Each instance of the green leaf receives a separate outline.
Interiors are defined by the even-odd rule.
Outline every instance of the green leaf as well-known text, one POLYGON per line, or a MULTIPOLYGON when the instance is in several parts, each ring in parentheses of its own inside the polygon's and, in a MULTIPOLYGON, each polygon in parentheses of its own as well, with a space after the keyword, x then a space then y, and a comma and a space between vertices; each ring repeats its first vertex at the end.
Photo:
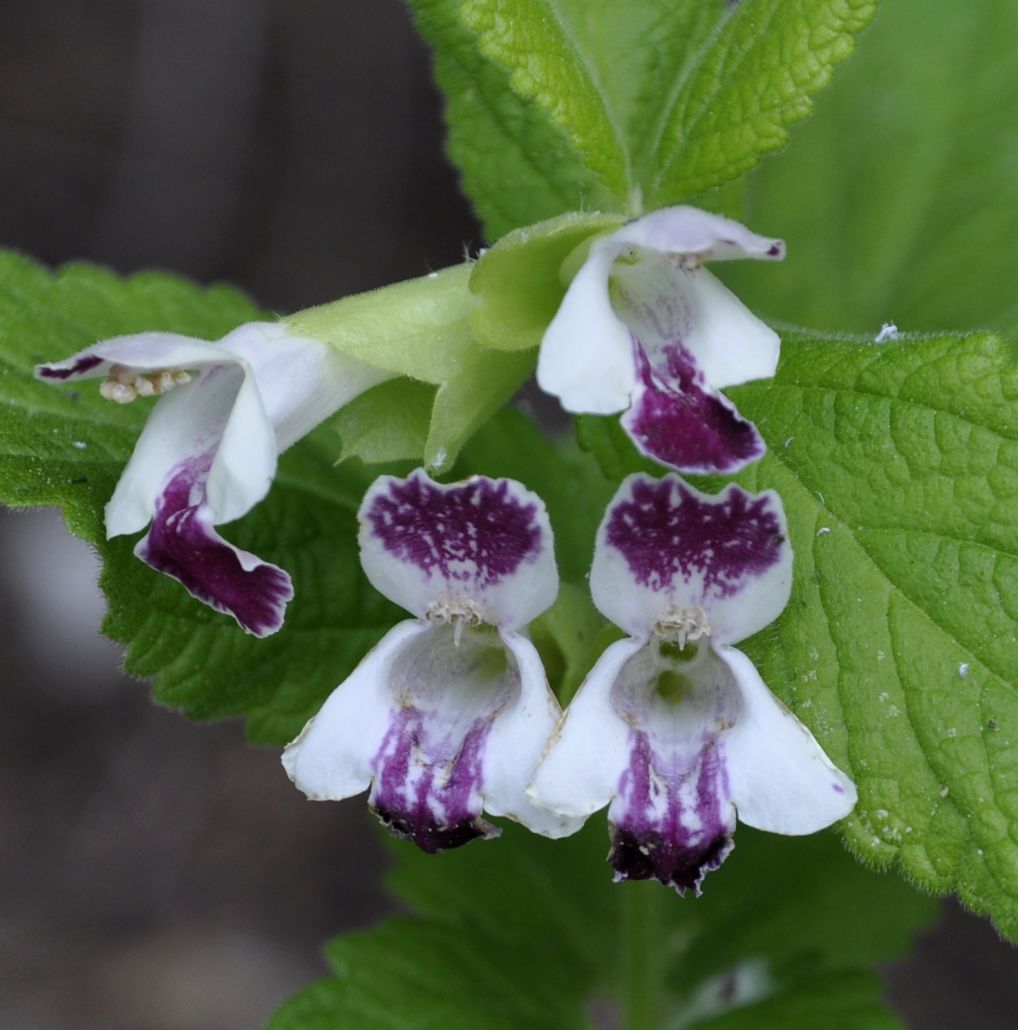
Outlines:
POLYGON ((736 6, 720 0, 640 0, 631 3, 590 5, 582 0, 462 0, 462 19, 478 36, 483 53, 510 73, 510 84, 521 97, 535 101, 562 130, 596 176, 617 210, 639 210, 642 196, 649 209, 689 198, 734 179, 787 141, 786 126, 811 112, 810 96, 828 82, 833 66, 852 53, 853 37, 873 15, 874 0, 747 0, 736 6))
MULTIPOLYGON (((861 801, 843 828, 852 851, 871 864, 893 865, 930 891, 956 891, 974 911, 990 915, 1003 934, 1018 938, 1018 848, 1012 830, 1018 820, 1018 506, 1018 380, 1007 343, 989 334, 922 336, 881 344, 787 332, 776 378, 728 391, 742 413, 756 422, 770 449, 766 457, 739 477, 749 489, 775 488, 784 500, 795 557, 792 599, 779 620, 745 645, 771 688, 811 727, 835 762, 857 782, 861 801)), ((599 423, 587 436, 614 476, 633 466, 616 432, 599 423)))
POLYGON ((762 156, 783 147, 788 139, 787 127, 812 113, 812 96, 830 82, 834 66, 852 54, 855 34, 865 28, 876 8, 875 0, 744 0, 705 46, 684 78, 673 105, 661 115, 647 158, 646 200, 652 210, 733 179, 756 165, 762 156))
POLYGON ((765 966, 766 988, 753 997, 761 1011, 787 1013, 801 1025, 808 1011, 854 1020, 857 1012, 874 1014, 873 1026, 894 1025, 878 1007, 875 981, 857 970, 890 957, 906 947, 913 933, 931 919, 937 907, 896 879, 869 872, 856 864, 830 835, 791 839, 738 830, 736 852, 709 882, 703 898, 681 898, 653 884, 613 885, 604 857, 608 845, 603 815, 596 815, 577 836, 551 842, 509 824, 499 840, 427 857, 405 842, 392 842, 397 861, 389 883, 417 914, 329 944, 327 954, 333 975, 301 992, 275 1015, 272 1030, 322 1026, 393 1027, 587 1027, 589 1004, 599 998, 602 1009, 625 988, 620 979, 622 909, 637 891, 657 910, 656 934, 648 944, 661 960, 666 1000, 682 1017, 715 981, 750 961, 765 966))
POLYGON ((794 595, 784 616, 754 650, 770 677, 821 735, 860 787, 860 805, 844 826, 852 849, 872 862, 896 862, 905 873, 931 890, 955 889, 977 912, 989 913, 1003 933, 1018 937, 1018 847, 1010 831, 1018 816, 1015 751, 1018 734, 1018 558, 1018 453, 1013 428, 1018 418, 1018 377, 1004 343, 991 335, 906 340, 879 346, 832 340, 789 339, 776 381, 731 391, 742 411, 760 426, 772 451, 753 479, 779 488, 789 513, 796 556, 794 595))
POLYGON ((752 225, 760 231, 786 237, 790 252, 782 273, 763 282, 734 265, 721 271, 748 304, 777 318, 834 331, 876 332, 885 321, 911 331, 1008 325, 1018 319, 1018 299, 1013 288, 1014 244, 1018 229, 1018 135, 1014 130, 1014 112, 1018 107, 1018 68, 1013 59, 1013 41, 1018 31, 1018 6, 1008 0, 980 0, 965 5, 943 0, 897 0, 885 4, 860 43, 858 53, 819 100, 816 117, 796 134, 795 146, 760 168, 753 190, 752 225))
POLYGON ((595 178, 561 132, 538 106, 519 97, 511 90, 507 73, 480 54, 475 36, 458 19, 459 0, 408 0, 420 30, 434 50, 436 80, 446 96, 445 118, 449 127, 448 153, 462 173, 464 190, 471 198, 489 239, 494 241, 515 228, 571 210, 600 206, 605 200, 595 178))
POLYGON ((574 995, 559 992, 559 979, 536 965, 529 940, 521 939, 512 945, 470 932, 450 921, 405 919, 390 921, 378 929, 331 941, 326 954, 338 978, 317 983, 282 1008, 269 1023, 270 1030, 305 1030, 309 1027, 418 1030, 440 1026, 452 1030, 519 1030, 520 1026, 547 1030, 583 1030, 587 1023, 574 995), (498 949, 499 963, 489 961, 493 948, 498 949))
POLYGON ((296 594, 282 631, 262 641, 244 634, 232 620, 194 601, 180 584, 151 570, 131 554, 134 539, 105 540, 102 511, 130 454, 149 407, 143 400, 122 408, 101 399, 93 382, 53 388, 30 377, 34 364, 63 357, 101 338, 159 328, 216 340, 240 322, 260 317, 260 312, 239 292, 218 286, 205 291, 170 275, 142 274, 123 280, 95 267, 74 264, 52 275, 24 258, 2 252, 0 266, 0 494, 9 506, 60 505, 71 531, 94 545, 106 564, 101 581, 110 606, 104 632, 128 647, 124 666, 131 674, 153 677, 155 698, 199 718, 246 714, 251 738, 279 744, 293 736, 323 699, 399 615, 361 576, 356 546, 355 513, 367 481, 362 471, 334 468, 335 440, 325 429, 284 454, 272 493, 253 512, 225 531, 230 540, 286 568, 293 576, 296 594))
MULTIPOLYGON (((772 1030, 778 1026, 783 1030, 814 1030, 821 1026, 836 1027, 840 1030, 893 1030, 904 1024, 886 1008, 882 1001, 884 986, 875 975, 858 971, 844 972, 839 971, 811 977, 804 982, 796 979, 780 984, 772 996, 735 1007, 716 1016, 679 1024, 712 1030, 772 1030)), ((730 990, 733 976, 719 978, 715 991, 730 990)))

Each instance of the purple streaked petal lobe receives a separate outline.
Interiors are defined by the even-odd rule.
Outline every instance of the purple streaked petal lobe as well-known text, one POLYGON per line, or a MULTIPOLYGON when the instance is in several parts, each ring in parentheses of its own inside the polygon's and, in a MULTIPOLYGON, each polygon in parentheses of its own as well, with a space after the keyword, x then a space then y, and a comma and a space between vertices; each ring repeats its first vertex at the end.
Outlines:
POLYGON ((636 473, 624 480, 607 510, 598 533, 591 575, 591 589, 595 604, 603 614, 635 637, 647 637, 661 622, 668 623, 677 610, 695 607, 703 611, 712 642, 735 643, 773 621, 785 607, 790 593, 792 556, 781 499, 772 490, 753 496, 732 483, 716 497, 699 492, 673 473, 659 480, 636 473))
POLYGON ((678 889, 698 892, 705 873, 718 866, 730 850, 736 819, 726 763, 726 733, 737 721, 743 707, 734 678, 706 645, 681 650, 659 641, 624 640, 607 648, 572 702, 535 775, 530 797, 547 807, 584 816, 610 802, 608 816, 612 831, 612 848, 609 858, 619 879, 653 877, 678 889))
POLYGON ((486 622, 511 630, 526 624, 552 604, 558 588, 549 518, 540 498, 515 481, 478 476, 452 485, 437 484, 419 469, 404 480, 381 476, 370 488, 359 511, 362 565, 374 586, 392 600, 421 617, 433 617, 438 611, 468 614, 471 622, 486 622))
POLYGON ((370 786, 369 805, 392 831, 432 853, 500 832, 482 818, 482 810, 510 817, 545 835, 560 836, 577 828, 574 822, 534 808, 523 793, 559 712, 532 644, 516 634, 484 629, 431 626, 416 620, 395 627, 344 684, 336 689, 321 710, 284 753, 284 765, 296 785, 314 799, 347 797, 370 786))
POLYGON ((481 819, 484 751, 492 723, 518 690, 517 670, 496 634, 486 630, 464 629, 457 644, 453 626, 438 626, 408 641, 394 658, 390 671, 391 704, 388 728, 372 759, 373 781, 368 804, 395 833, 412 840, 425 851, 432 852, 459 845, 477 837, 493 837, 498 831, 481 819))
POLYGON ((855 784, 834 765, 807 728, 771 693, 746 655, 732 647, 720 647, 717 655, 727 665, 738 685, 743 702, 743 715, 726 737, 731 792, 740 820, 755 828, 785 834, 806 834, 818 831, 847 816, 857 801, 855 784))
POLYGON ((638 449, 652 460, 681 472, 697 474, 732 474, 763 456, 767 448, 753 424, 742 417, 724 396, 706 387, 703 378, 688 352, 678 346, 667 351, 667 378, 658 378, 644 353, 637 345, 635 357, 638 379, 631 406, 622 419, 622 424, 638 449))
POLYGON ((635 654, 622 669, 612 691, 612 704, 618 718, 629 727, 629 759, 608 812, 614 845, 609 859, 620 879, 653 877, 683 893, 689 889, 698 893, 705 873, 717 867, 730 851, 736 820, 730 793, 723 735, 738 719, 742 704, 733 678, 707 647, 701 647, 692 660, 669 654, 667 646, 652 642, 635 654))
POLYGON ((691 267, 662 255, 640 252, 629 262, 618 262, 612 275, 617 310, 647 358, 658 379, 679 388, 669 372, 670 353, 679 349, 696 369, 704 388, 713 390, 775 375, 780 351, 780 339, 774 331, 750 311, 728 288, 703 267, 691 267))
POLYGON ((730 802, 723 760, 715 748, 705 747, 682 773, 677 783, 670 783, 645 734, 635 733, 631 758, 620 797, 609 812, 612 844, 608 859, 618 880, 654 878, 682 895, 691 890, 699 897, 706 874, 717 869, 734 847, 735 817, 730 802))
POLYGON ((290 578, 285 571, 229 544, 213 528, 212 515, 205 503, 205 481, 211 458, 206 455, 180 465, 172 474, 159 499, 149 532, 136 545, 135 554, 153 568, 176 579, 197 599, 217 610, 232 615, 245 631, 259 637, 273 633, 281 627, 286 604, 294 596, 290 578))
POLYGON ((374 761, 375 779, 369 802, 378 817, 395 835, 411 840, 429 854, 459 846, 479 837, 488 838, 498 836, 500 831, 481 817, 482 758, 491 720, 482 716, 475 718, 461 737, 437 736, 427 724, 426 713, 412 706, 398 709, 374 761))

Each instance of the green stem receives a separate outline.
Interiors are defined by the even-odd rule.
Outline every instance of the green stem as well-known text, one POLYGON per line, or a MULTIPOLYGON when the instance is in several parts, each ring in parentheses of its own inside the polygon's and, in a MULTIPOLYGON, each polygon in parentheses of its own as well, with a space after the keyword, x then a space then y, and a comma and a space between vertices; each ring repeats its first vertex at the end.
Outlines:
POLYGON ((657 883, 641 882, 628 882, 620 887, 623 892, 622 975, 622 998, 625 1030, 660 1030, 664 1015, 664 946, 661 919, 661 888, 657 883))

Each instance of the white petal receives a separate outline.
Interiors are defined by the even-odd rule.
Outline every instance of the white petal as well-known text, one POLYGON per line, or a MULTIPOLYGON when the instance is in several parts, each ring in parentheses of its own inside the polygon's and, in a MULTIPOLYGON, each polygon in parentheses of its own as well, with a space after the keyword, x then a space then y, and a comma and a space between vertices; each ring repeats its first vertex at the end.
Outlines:
POLYGON ((277 452, 282 453, 326 418, 366 390, 394 376, 392 372, 385 371, 343 354, 327 344, 309 337, 292 334, 285 323, 249 323, 233 331, 221 341, 220 347, 246 362, 253 375, 266 412, 275 430, 277 452))
POLYGON ((612 266, 622 247, 614 241, 614 234, 592 244, 588 258, 570 284, 559 308, 542 339, 537 366, 537 381, 542 390, 558 397, 566 411, 609 414, 627 409, 635 382, 632 336, 628 328, 614 312, 609 293, 609 276, 612 266))
POLYGON ((718 648, 718 656, 729 666, 741 690, 743 707, 735 726, 724 736, 731 793, 740 820, 760 830, 792 835, 813 833, 847 816, 858 798, 853 782, 834 766, 810 732, 766 687, 749 658, 733 647, 718 648))
POLYGON ((616 309, 635 335, 658 376, 666 383, 678 386, 670 369, 678 356, 695 367, 702 376, 704 385, 716 389, 774 375, 781 345, 778 335, 752 312, 706 268, 686 268, 655 252, 639 251, 631 263, 617 262, 613 275, 616 285, 616 309))
POLYGON ((784 256, 784 241, 754 234, 736 221, 689 206, 676 206, 658 210, 622 226, 610 238, 628 245, 643 247, 664 253, 695 256, 705 260, 724 260, 746 258, 781 260, 784 256))
POLYGON ((667 621, 681 609, 697 607, 706 614, 712 641, 718 644, 735 643, 772 622, 786 606, 791 588, 792 556, 781 499, 772 490, 753 496, 732 483, 717 497, 701 493, 673 474, 658 480, 636 473, 624 480, 609 506, 598 532, 590 580, 593 602, 604 615, 632 636, 648 636, 660 621, 667 621))
POLYGON ((630 756, 629 731, 612 704, 612 689, 625 663, 644 646, 644 641, 633 639, 619 640, 607 648, 593 667, 559 723, 547 746, 528 793, 536 804, 564 817, 583 819, 608 804, 618 791, 620 777, 628 765, 630 756))
POLYGON ((461 483, 437 484, 419 469, 403 480, 383 475, 370 488, 359 511, 362 566, 373 585, 392 600, 420 617, 448 621, 448 616, 467 616, 467 622, 483 621, 507 630, 521 628, 553 603, 558 587, 551 528, 545 507, 540 498, 516 481, 475 476, 461 483))
POLYGON ((335 689, 318 712, 283 752, 282 763, 292 781, 312 800, 337 800, 355 795, 367 789, 373 776, 372 762, 389 727, 393 697, 389 685, 394 657, 402 651, 406 642, 430 630, 417 620, 408 620, 393 627, 341 685, 335 689))
POLYGON ((552 838, 566 836, 578 830, 583 819, 571 818, 534 806, 527 797, 526 791, 547 742, 561 714, 558 704, 549 688, 541 660, 532 643, 518 633, 502 633, 501 638, 516 660, 520 681, 519 698, 503 711, 492 724, 485 751, 483 780, 484 808, 492 815, 503 815, 514 819, 533 831, 552 838))
POLYGON ((285 325, 277 323, 248 323, 237 328, 216 345, 165 334, 143 334, 97 345, 96 354, 115 354, 117 363, 153 369, 172 359, 176 367, 200 367, 197 357, 204 356, 206 369, 193 381, 170 392, 155 404, 107 510, 107 532, 111 536, 138 531, 152 517, 159 494, 173 471, 181 463, 214 451, 205 487, 207 503, 215 524, 227 523, 245 514, 267 494, 274 476, 278 454, 359 393, 392 375, 343 356, 316 340, 290 335, 285 325))
MULTIPOLYGON (((217 425, 216 451, 206 483, 207 498, 216 524, 227 523, 245 514, 267 494, 275 475, 278 450, 276 435, 259 386, 249 369, 245 367, 243 380, 236 392, 225 422, 217 425)), ((184 396, 188 412, 200 418, 205 411, 206 398, 211 394, 214 378, 225 374, 226 368, 212 370, 201 380, 192 384, 184 396)))
POLYGON ((166 332, 146 332, 103 340, 59 362, 38 366, 35 373, 38 378, 48 381, 89 379, 108 375, 114 364, 142 372, 205 367, 233 359, 224 356, 218 345, 203 340, 166 332))

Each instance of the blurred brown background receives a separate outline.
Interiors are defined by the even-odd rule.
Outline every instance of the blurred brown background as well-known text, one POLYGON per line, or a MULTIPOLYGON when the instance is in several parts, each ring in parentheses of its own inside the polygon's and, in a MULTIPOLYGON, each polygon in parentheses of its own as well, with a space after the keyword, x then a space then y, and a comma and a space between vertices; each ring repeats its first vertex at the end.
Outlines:
MULTIPOLYGON (((452 264, 480 243, 479 231, 442 155, 440 106, 430 82, 427 54, 398 0, 4 0, 0 6, 0 240, 52 264, 83 257, 125 272, 155 265, 202 280, 228 279, 280 313, 452 264)), ((117 649, 96 637, 102 610, 92 557, 50 514, 0 513, 0 676, 0 1027, 165 1030, 257 1027, 283 998, 322 973, 319 945, 335 931, 375 919, 385 904, 375 882, 380 856, 362 804, 310 805, 289 785, 274 753, 247 748, 239 724, 197 725, 149 703, 145 686, 119 675, 117 649)), ((911 1027, 1013 1027, 1018 1006, 1017 957, 985 924, 949 905, 944 924, 888 974, 892 1001, 911 1027)))

